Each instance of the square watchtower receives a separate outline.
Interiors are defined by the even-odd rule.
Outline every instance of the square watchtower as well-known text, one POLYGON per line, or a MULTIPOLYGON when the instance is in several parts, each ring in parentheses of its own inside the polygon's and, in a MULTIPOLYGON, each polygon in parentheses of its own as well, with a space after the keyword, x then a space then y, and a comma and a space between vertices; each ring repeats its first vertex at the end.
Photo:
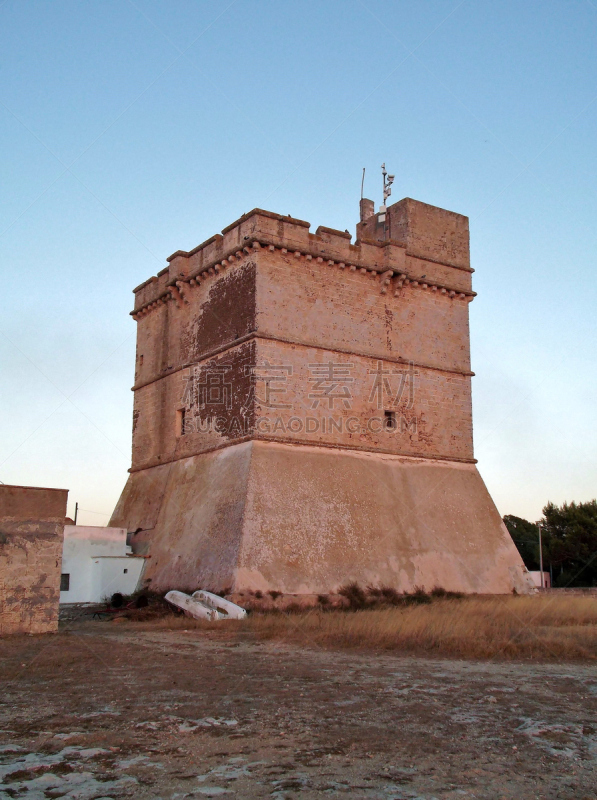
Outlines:
POLYGON ((192 251, 173 253, 165 270, 135 289, 134 318, 138 324, 133 431, 133 460, 129 479, 110 523, 131 530, 133 551, 151 556, 146 573, 153 589, 189 587, 310 593, 328 592, 350 581, 411 591, 415 585, 471 592, 527 591, 530 585, 521 560, 477 470, 473 453, 468 305, 473 298, 467 217, 406 198, 375 215, 371 201, 363 200, 355 245, 349 233, 321 227, 312 235, 309 223, 256 208, 192 251))

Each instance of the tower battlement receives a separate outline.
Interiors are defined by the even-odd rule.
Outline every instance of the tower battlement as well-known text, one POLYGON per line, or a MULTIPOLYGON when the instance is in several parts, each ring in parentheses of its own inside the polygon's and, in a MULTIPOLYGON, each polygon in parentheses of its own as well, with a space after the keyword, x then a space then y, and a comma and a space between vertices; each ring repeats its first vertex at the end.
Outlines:
POLYGON ((421 281, 434 291, 443 289, 472 298, 468 236, 468 218, 407 198, 388 208, 389 226, 380 225, 375 214, 366 222, 357 223, 357 243, 351 244, 351 233, 319 226, 315 234, 309 233, 310 223, 259 209, 254 209, 190 251, 177 251, 167 258, 169 266, 134 289, 135 305, 132 316, 143 313, 154 303, 177 299, 171 288, 180 283, 192 286, 228 268, 243 256, 244 249, 275 248, 308 260, 323 258, 331 266, 352 271, 364 269, 374 277, 390 271, 390 277, 406 283, 421 281), (462 270, 462 275, 448 270, 462 270))

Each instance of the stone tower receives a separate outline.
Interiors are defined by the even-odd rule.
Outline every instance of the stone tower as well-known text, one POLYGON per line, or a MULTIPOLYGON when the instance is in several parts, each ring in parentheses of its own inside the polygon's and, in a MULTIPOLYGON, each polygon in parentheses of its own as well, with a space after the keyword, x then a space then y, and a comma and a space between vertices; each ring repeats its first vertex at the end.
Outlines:
POLYGON ((154 589, 197 588, 315 593, 331 591, 350 581, 411 591, 415 586, 484 593, 526 592, 531 585, 522 562, 476 468, 473 454, 468 306, 472 298, 467 217, 406 198, 388 208, 386 215, 375 214, 372 201, 363 200, 355 245, 349 233, 320 226, 313 235, 307 222, 256 209, 191 251, 172 254, 168 267, 135 289, 134 317, 138 325, 133 432, 133 455, 130 476, 109 525, 128 528, 135 553, 149 555, 145 575, 154 589))

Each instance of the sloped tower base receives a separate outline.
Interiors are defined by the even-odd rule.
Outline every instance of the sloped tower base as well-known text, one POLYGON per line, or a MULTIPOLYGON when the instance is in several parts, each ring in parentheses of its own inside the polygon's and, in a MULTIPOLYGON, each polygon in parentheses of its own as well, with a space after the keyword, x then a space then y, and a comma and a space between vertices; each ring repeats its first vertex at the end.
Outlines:
POLYGON ((255 440, 132 473, 109 524, 133 531, 133 551, 150 556, 144 576, 152 589, 272 590, 298 594, 328 593, 353 580, 364 586, 390 586, 401 592, 437 587, 467 593, 528 593, 533 587, 516 549, 474 464, 468 464, 309 446, 296 446, 255 440))

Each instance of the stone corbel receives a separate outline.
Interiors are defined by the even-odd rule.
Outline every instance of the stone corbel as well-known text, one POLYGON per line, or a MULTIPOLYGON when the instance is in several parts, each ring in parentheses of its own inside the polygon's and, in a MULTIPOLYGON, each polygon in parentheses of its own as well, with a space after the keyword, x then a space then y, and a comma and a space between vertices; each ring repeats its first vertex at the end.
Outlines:
POLYGON ((183 307, 184 303, 184 299, 179 290, 176 286, 170 286, 170 293, 174 300, 175 300, 176 304, 179 309, 183 307))
POLYGON ((381 294, 386 294, 388 288, 391 284, 391 280, 393 276, 393 270, 386 270, 381 276, 381 294))

